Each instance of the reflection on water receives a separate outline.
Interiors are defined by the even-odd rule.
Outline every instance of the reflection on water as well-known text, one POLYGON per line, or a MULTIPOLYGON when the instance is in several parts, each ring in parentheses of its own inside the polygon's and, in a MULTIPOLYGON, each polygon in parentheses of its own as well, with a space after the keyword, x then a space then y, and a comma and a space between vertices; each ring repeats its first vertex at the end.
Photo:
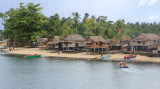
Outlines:
POLYGON ((72 60, 65 58, 44 58, 28 59, 24 59, 22 55, 17 57, 13 56, 0 55, 0 89, 159 89, 160 79, 160 66, 159 64, 139 63, 131 63, 129 64, 129 68, 123 69, 119 68, 119 67, 116 62, 112 62, 92 61, 76 60, 72 60))

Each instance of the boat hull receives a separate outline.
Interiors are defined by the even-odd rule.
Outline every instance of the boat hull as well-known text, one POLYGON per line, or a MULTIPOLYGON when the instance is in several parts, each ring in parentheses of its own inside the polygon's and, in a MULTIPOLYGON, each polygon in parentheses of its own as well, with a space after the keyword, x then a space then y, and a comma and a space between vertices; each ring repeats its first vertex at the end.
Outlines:
POLYGON ((136 58, 136 56, 126 56, 123 58, 136 58))
POLYGON ((25 58, 37 58, 42 56, 40 55, 32 55, 28 56, 25 56, 25 58))

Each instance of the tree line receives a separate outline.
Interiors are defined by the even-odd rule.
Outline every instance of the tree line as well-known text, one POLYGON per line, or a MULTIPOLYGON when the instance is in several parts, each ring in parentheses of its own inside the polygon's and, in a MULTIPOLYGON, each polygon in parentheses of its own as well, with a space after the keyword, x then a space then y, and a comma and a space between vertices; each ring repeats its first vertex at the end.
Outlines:
POLYGON ((125 22, 125 20, 121 19, 118 20, 114 22, 115 21, 107 21, 108 17, 106 16, 100 16, 96 17, 93 15, 89 15, 89 13, 85 13, 83 18, 78 12, 73 12, 70 16, 66 17, 62 17, 61 18, 59 14, 53 14, 52 16, 48 17, 41 13, 42 8, 39 4, 29 3, 25 5, 21 2, 19 8, 10 8, 10 10, 5 12, 6 13, 0 13, 0 18, 4 19, 3 20, 4 30, 0 31, 1 36, 8 40, 11 46, 16 42, 19 42, 23 44, 21 45, 32 45, 32 43, 36 41, 37 38, 42 38, 44 37, 49 39, 50 40, 55 36, 61 36, 62 39, 71 34, 79 34, 85 37, 94 36, 101 36, 105 38, 106 39, 113 39, 113 41, 117 41, 117 42, 121 39, 123 35, 125 35, 131 38, 133 38, 142 33, 155 33, 159 35, 160 35, 160 23, 155 23, 157 22, 151 23, 147 23, 145 22, 141 23, 137 22, 135 23, 125 22))

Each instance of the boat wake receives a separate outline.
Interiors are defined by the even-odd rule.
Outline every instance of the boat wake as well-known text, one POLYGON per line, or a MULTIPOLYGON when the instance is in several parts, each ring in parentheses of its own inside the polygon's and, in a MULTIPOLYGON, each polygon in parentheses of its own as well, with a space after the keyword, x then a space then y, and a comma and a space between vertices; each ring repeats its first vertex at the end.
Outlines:
POLYGON ((127 68, 122 68, 121 70, 125 71, 126 72, 134 73, 141 74, 149 75, 160 76, 158 72, 154 72, 146 69, 141 69, 127 68))

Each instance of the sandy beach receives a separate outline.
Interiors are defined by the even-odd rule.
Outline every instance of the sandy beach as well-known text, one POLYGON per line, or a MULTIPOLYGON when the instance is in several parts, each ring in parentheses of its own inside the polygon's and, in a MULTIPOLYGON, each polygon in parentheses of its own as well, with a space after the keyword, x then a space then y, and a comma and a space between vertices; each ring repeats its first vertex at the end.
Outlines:
MULTIPOLYGON (((15 48, 15 49, 11 51, 7 50, 6 51, 6 52, 16 54, 25 54, 23 55, 28 54, 40 54, 45 57, 61 57, 76 58, 82 58, 88 60, 95 60, 101 58, 101 55, 93 55, 86 53, 88 52, 76 53, 62 53, 58 54, 56 51, 54 54, 52 50, 39 50, 39 48, 15 48)), ((160 63, 160 57, 150 57, 139 55, 136 56, 138 57, 131 59, 134 60, 136 62, 149 62, 160 63)), ((114 60, 121 61, 123 58, 125 54, 120 53, 118 54, 112 54, 111 58, 110 56, 108 60, 114 60)), ((104 54, 103 56, 107 55, 108 54, 104 54)))

